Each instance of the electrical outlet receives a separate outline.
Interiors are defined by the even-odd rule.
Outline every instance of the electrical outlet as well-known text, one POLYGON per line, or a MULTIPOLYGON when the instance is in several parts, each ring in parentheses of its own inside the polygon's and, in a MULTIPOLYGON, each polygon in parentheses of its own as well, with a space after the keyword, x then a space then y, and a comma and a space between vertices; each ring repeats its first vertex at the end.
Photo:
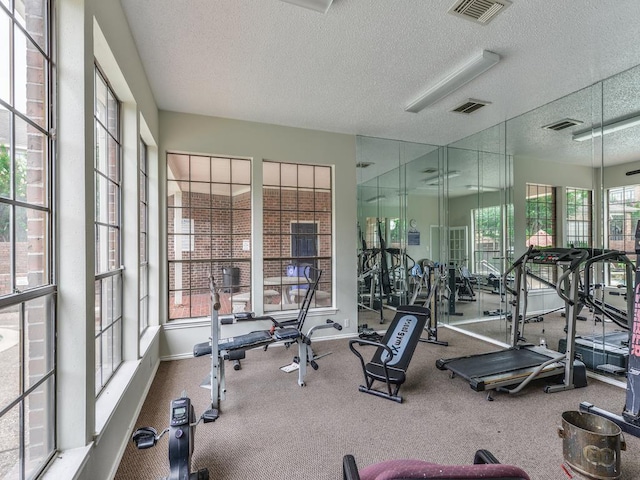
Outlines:
POLYGON ((343 327, 345 328, 349 328, 350 324, 349 320, 350 319, 346 318, 343 323, 343 327))

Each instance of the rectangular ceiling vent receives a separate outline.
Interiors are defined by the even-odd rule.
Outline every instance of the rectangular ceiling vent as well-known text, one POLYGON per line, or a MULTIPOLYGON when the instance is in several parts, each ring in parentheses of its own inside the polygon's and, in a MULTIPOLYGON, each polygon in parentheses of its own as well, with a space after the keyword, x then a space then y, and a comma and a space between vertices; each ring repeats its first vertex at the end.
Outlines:
POLYGON ((470 114, 485 106, 490 104, 491 102, 484 101, 471 99, 469 99, 464 103, 450 111, 457 113, 470 114))
POLYGON ((359 162, 356 164, 356 168, 366 168, 374 164, 374 162, 359 162))
POLYGON ((455 15, 480 24, 485 25, 491 21, 497 14, 512 4, 510 0, 459 0, 449 9, 448 13, 455 15))
POLYGON ((584 123, 582 121, 566 118, 548 125, 544 126, 540 128, 556 131, 560 131, 565 129, 571 127, 584 123))

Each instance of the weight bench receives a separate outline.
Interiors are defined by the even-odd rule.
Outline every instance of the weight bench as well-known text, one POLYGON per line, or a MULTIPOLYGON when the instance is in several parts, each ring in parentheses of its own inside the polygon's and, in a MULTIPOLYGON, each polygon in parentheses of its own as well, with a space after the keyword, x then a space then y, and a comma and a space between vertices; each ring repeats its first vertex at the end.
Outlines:
POLYGON ((407 305, 398 307, 395 316, 382 340, 378 342, 361 339, 354 339, 349 342, 349 348, 359 358, 365 379, 365 385, 360 385, 359 391, 374 395, 401 403, 403 398, 397 393, 406 379, 406 372, 416 347, 430 315, 429 309, 421 306, 407 305), (377 349, 371 361, 366 363, 356 346, 375 346, 377 349), (372 387, 375 381, 384 382, 386 386, 386 391, 377 390, 372 387))
POLYGON ((234 370, 240 370, 240 360, 245 358, 246 350, 262 347, 266 350, 269 345, 274 342, 283 342, 286 348, 297 342, 298 346, 298 355, 293 359, 299 366, 298 384, 304 387, 307 363, 315 370, 319 369, 311 345, 311 337, 316 330, 328 328, 342 329, 341 325, 328 319, 325 323, 313 326, 304 334, 303 326, 322 272, 316 268, 316 279, 313 283, 309 280, 309 286, 297 318, 285 321, 280 321, 268 316, 254 317, 252 313, 245 312, 234 314, 233 318, 220 319, 218 313, 220 306, 219 293, 212 275, 210 278, 211 304, 211 336, 209 341, 201 343, 195 345, 193 351, 194 357, 210 355, 212 359, 210 375, 201 384, 202 388, 211 388, 212 408, 218 410, 220 400, 224 400, 226 391, 224 364, 224 360, 234 360, 234 370), (272 327, 268 330, 261 330, 220 340, 220 325, 253 320, 268 320, 272 322, 272 327))

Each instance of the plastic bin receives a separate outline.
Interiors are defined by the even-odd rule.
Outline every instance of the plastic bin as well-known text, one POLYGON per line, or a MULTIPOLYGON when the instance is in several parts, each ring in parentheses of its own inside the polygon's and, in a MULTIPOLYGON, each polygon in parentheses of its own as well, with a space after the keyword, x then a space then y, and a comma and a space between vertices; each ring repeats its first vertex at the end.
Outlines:
POLYGON ((239 291, 240 277, 240 268, 236 267, 223 267, 223 292, 230 293, 239 291))

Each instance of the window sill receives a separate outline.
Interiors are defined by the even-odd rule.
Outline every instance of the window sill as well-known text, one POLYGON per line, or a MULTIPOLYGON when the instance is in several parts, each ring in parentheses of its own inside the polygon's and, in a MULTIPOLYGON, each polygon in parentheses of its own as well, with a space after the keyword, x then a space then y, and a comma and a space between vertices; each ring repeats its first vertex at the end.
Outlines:
POLYGON ((51 480, 66 479, 75 480, 81 472, 89 457, 93 445, 92 443, 86 446, 74 449, 58 452, 48 468, 45 470, 40 478, 43 480, 51 480))
POLYGON ((157 326, 149 326, 144 332, 139 341, 140 343, 140 350, 139 354, 141 358, 145 356, 149 348, 161 330, 161 327, 156 325, 157 326))
POLYGON ((104 429, 108 423, 131 382, 140 363, 140 359, 135 361, 126 361, 122 363, 107 385, 96 400, 95 409, 96 420, 95 427, 94 440, 97 444, 104 429))

